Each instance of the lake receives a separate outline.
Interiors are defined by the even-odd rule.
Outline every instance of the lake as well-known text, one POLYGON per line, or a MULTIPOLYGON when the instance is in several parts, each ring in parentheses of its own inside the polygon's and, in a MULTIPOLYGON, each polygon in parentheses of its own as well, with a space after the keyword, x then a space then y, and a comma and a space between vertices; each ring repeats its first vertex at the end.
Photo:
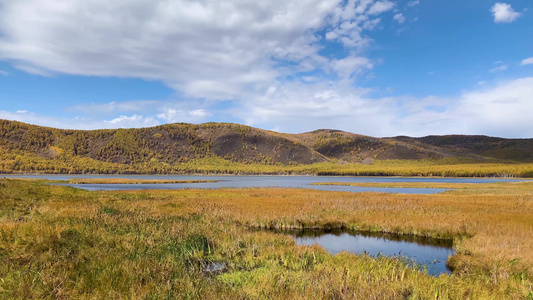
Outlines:
POLYGON ((330 191, 365 192, 403 193, 410 194, 433 194, 446 191, 448 189, 416 188, 391 188, 369 187, 338 186, 332 185, 311 185, 312 183, 321 182, 344 182, 348 183, 359 182, 381 182, 385 183, 402 182, 434 182, 457 183, 486 183, 502 181, 522 181, 497 178, 439 178, 417 177, 348 177, 344 176, 340 177, 330 176, 257 176, 253 175, 245 176, 232 176, 228 175, 222 176, 198 175, 15 175, 9 174, 2 177, 19 178, 34 178, 56 180, 67 180, 70 178, 120 178, 153 179, 194 180, 215 180, 218 182, 196 183, 161 184, 60 184, 88 190, 128 190, 151 189, 207 189, 230 188, 274 187, 293 188, 301 188, 330 191))

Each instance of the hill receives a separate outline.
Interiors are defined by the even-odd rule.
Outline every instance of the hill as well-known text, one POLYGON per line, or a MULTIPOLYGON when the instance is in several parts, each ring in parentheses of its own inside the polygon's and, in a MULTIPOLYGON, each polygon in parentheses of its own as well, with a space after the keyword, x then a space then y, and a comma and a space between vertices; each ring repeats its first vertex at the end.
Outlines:
POLYGON ((468 153, 486 157, 502 159, 508 159, 520 161, 533 161, 533 139, 508 139, 478 135, 448 135, 444 136, 428 136, 420 138, 400 137, 394 139, 410 143, 427 147, 428 145, 438 147, 456 155, 464 155, 468 153))
POLYGON ((508 163, 533 161, 533 139, 509 139, 480 136, 431 136, 420 138, 403 137, 378 138, 335 130, 320 130, 298 134, 284 134, 232 123, 208 123, 197 125, 182 123, 135 129, 77 130, 66 130, 37 126, 14 121, 0 120, 0 172, 98 173, 189 173, 192 169, 204 173, 203 165, 216 165, 221 167, 209 169, 222 173, 232 173, 229 167, 249 168, 251 173, 265 173, 261 170, 253 171, 253 166, 290 166, 313 165, 321 163, 342 164, 371 164, 376 161, 393 160, 450 159, 467 160, 473 162, 491 162, 504 160, 508 163))

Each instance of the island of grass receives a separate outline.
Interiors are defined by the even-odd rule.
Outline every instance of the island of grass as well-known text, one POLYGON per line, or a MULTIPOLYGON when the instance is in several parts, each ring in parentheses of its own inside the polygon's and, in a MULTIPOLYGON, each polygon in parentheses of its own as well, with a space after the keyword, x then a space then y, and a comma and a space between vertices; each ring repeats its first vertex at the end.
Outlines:
POLYGON ((216 180, 184 180, 162 179, 146 179, 124 178, 70 178, 67 183, 74 184, 177 184, 200 183, 208 183, 219 182, 216 180))
POLYGON ((387 188, 407 188, 452 189, 468 190, 470 192, 478 190, 485 190, 490 189, 494 190, 498 193, 505 193, 520 189, 531 189, 533 186, 533 181, 525 181, 515 182, 502 180, 501 182, 487 183, 465 183, 459 182, 455 183, 449 182, 321 182, 311 183, 311 185, 323 185, 328 186, 332 185, 341 186, 366 187, 387 188))

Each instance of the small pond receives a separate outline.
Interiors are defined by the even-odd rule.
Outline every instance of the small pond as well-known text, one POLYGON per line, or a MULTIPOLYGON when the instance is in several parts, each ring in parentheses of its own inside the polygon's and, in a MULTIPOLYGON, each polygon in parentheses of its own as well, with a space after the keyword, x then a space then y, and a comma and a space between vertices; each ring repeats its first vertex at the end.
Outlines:
POLYGON ((396 256, 400 255, 410 260, 426 267, 429 275, 437 276, 443 273, 452 273, 445 264, 449 256, 454 255, 453 242, 450 240, 441 240, 402 235, 370 233, 338 230, 306 230, 302 231, 284 231, 283 233, 292 235, 298 245, 311 245, 318 244, 332 254, 336 254, 343 251, 359 254, 365 253, 372 256, 384 255, 387 256, 396 256))

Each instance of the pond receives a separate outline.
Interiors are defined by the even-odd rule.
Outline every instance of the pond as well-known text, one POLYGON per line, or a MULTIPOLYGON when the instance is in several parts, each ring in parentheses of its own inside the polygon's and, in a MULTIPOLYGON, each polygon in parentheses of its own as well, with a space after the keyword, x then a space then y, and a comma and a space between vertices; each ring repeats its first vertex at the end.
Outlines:
POLYGON ((61 184, 88 190, 128 190, 151 189, 198 189, 239 188, 268 187, 301 188, 330 191, 367 192, 405 193, 416 194, 432 194, 446 191, 446 189, 418 188, 389 188, 367 187, 340 186, 330 185, 311 185, 312 183, 321 182, 344 182, 348 183, 359 182, 383 182, 387 183, 398 182, 432 182, 463 183, 482 183, 504 181, 521 181, 519 180, 514 180, 490 178, 438 178, 416 177, 344 177, 322 176, 230 176, 217 176, 199 175, 195 176, 169 175, 10 175, 1 176, 15 178, 35 178, 57 180, 67 180, 70 178, 119 178, 152 179, 195 180, 214 180, 218 182, 194 183, 164 184, 61 184))
POLYGON ((379 255, 390 256, 401 256, 426 268, 429 275, 436 276, 445 273, 451 273, 446 264, 448 257, 455 254, 455 250, 452 247, 454 243, 450 240, 442 240, 400 235, 370 233, 350 231, 336 230, 325 231, 321 230, 306 230, 302 231, 286 231, 283 233, 292 235, 298 245, 311 245, 318 244, 332 254, 336 254, 342 251, 345 251, 356 254, 367 254, 375 257, 379 255))

